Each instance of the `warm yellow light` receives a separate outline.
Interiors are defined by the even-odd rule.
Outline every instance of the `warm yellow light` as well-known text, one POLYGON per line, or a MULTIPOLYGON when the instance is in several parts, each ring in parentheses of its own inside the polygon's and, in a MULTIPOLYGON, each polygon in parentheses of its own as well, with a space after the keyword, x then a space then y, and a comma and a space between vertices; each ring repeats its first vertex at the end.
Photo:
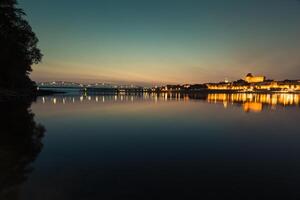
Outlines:
POLYGON ((243 106, 244 111, 247 112, 253 111, 254 112, 261 112, 263 108, 263 104, 262 103, 252 102, 246 102, 243 106))
POLYGON ((281 105, 285 106, 290 105, 297 105, 299 104, 300 94, 285 94, 287 93, 281 94, 254 94, 240 93, 237 93, 233 94, 208 94, 207 102, 212 103, 223 103, 224 108, 228 108, 228 103, 234 104, 235 103, 239 103, 243 104, 243 107, 245 111, 250 112, 248 111, 258 112, 262 110, 264 104, 272 105, 272 108, 275 109, 277 105, 281 105))

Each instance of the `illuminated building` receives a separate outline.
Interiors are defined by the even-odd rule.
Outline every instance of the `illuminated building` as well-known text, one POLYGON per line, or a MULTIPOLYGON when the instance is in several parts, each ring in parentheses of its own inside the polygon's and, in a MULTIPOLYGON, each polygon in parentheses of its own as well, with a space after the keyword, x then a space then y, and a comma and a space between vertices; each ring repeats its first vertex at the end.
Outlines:
POLYGON ((245 78, 244 80, 248 83, 257 83, 264 82, 266 78, 263 76, 254 76, 250 73, 248 73, 245 78))
POLYGON ((268 80, 263 76, 253 76, 253 75, 249 73, 244 80, 241 79, 237 81, 231 82, 211 83, 207 84, 208 89, 211 90, 226 90, 237 91, 246 92, 265 91, 288 92, 295 92, 299 91, 300 93, 300 81, 298 80, 292 80, 278 81, 268 80))

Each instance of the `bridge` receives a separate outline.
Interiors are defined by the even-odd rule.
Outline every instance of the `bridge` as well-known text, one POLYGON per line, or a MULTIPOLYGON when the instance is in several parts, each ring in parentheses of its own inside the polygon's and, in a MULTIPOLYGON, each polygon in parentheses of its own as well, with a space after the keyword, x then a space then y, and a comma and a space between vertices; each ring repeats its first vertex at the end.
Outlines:
POLYGON ((49 90, 61 92, 77 92, 96 93, 140 93, 147 92, 148 90, 141 87, 137 87, 119 88, 110 88, 84 87, 73 87, 63 86, 65 87, 57 86, 41 86, 37 88, 40 90, 49 90))

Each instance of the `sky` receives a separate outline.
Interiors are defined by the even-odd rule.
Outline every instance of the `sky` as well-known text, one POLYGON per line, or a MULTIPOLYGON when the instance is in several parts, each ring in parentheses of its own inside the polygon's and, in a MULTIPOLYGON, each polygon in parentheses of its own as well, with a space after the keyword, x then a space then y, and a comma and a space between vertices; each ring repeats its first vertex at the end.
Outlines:
POLYGON ((53 81, 58 80, 82 82, 107 82, 149 85, 172 83, 200 83, 221 81, 225 79, 234 80, 240 79, 250 72, 256 75, 264 75, 271 79, 300 79, 300 2, 296 0, 91 0, 85 1, 63 0, 19 0, 19 7, 24 9, 28 20, 39 39, 39 47, 44 55, 42 63, 33 66, 34 71, 30 76, 36 81, 53 81))

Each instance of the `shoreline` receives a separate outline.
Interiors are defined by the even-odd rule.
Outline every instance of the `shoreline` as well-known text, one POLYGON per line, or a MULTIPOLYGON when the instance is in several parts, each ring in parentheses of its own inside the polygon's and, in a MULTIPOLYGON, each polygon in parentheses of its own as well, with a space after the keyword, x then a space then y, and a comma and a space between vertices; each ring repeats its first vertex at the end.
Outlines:
POLYGON ((34 91, 24 90, 11 90, 0 88, 0 102, 14 100, 33 100, 37 97, 42 96, 48 96, 56 94, 63 94, 67 92, 59 92, 51 90, 38 90, 34 91))
MULTIPOLYGON (((113 94, 118 94, 122 93, 127 94, 139 94, 146 93, 150 94, 152 93, 157 94, 161 94, 166 93, 173 94, 177 93, 184 94, 300 94, 300 91, 290 91, 286 92, 278 91, 246 91, 226 90, 203 90, 199 91, 138 91, 134 92, 126 91, 128 92, 116 91, 112 92, 102 91, 97 91, 87 92, 90 94, 104 94, 102 95, 108 94, 106 95, 113 94)), ((35 92, 21 91, 10 90, 4 89, 0 89, 0 101, 6 101, 20 99, 35 99, 36 97, 43 96, 49 96, 57 94, 64 94, 69 93, 66 91, 59 91, 44 89, 46 90, 36 90, 35 92)))

